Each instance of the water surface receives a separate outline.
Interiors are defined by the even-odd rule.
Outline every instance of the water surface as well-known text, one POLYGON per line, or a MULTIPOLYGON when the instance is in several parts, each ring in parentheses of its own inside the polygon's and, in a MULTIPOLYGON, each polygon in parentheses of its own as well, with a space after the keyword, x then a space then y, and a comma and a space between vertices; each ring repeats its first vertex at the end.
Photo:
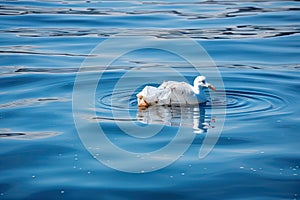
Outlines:
MULTIPOLYGON (((300 157, 299 150, 299 117, 300 61, 299 49, 300 45, 299 6, 298 1, 174 1, 20 1, 2 1, 0 5, 0 136, 0 199, 83 199, 151 199, 155 198, 170 199, 298 199, 300 182, 299 175, 300 157), (181 72, 189 83, 198 75, 188 63, 157 50, 143 49, 124 56, 112 64, 97 88, 95 96, 96 116, 84 115, 86 110, 82 111, 83 120, 91 124, 101 124, 107 131, 107 137, 115 144, 129 151, 142 153, 156 150, 168 144, 174 137, 177 129, 182 126, 196 134, 191 146, 174 164, 155 172, 134 174, 116 171, 100 163, 90 154, 81 142, 74 123, 72 111, 72 101, 73 87, 77 72, 82 62, 99 43, 119 32, 134 32, 138 35, 144 32, 152 36, 154 41, 160 39, 169 40, 181 34, 192 38, 205 48, 219 69, 225 85, 226 99, 215 99, 219 109, 226 107, 226 120, 220 137, 212 152, 203 159, 199 159, 198 153, 206 135, 220 116, 212 116, 210 105, 180 109, 165 107, 137 110, 135 95, 143 85, 137 85, 139 77, 155 86, 158 75, 161 79, 172 80, 177 78, 171 74, 163 74, 162 70, 171 67, 181 72), (125 126, 133 122, 142 125, 164 126, 164 133, 147 140, 131 137, 123 132, 116 124, 121 123, 125 126), (113 87, 123 74, 132 69, 155 69, 158 74, 144 73, 126 83, 112 96, 113 87), (118 112, 118 118, 112 115, 112 111, 118 112), (134 95, 128 92, 136 88, 134 95)), ((87 84, 96 79, 95 72, 103 70, 104 65, 86 70, 87 84)), ((120 162, 126 163, 126 158, 120 158, 120 162)))

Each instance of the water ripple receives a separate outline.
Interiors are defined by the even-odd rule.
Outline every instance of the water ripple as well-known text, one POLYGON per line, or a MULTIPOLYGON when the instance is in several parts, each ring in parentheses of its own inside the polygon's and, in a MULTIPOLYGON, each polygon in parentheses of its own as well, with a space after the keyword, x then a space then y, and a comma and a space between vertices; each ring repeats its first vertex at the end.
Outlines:
POLYGON ((12 139, 25 140, 41 139, 55 136, 61 133, 57 132, 2 132, 0 129, 0 138, 12 139))
MULTIPOLYGON (((265 38, 284 36, 297 34, 300 33, 300 28, 296 25, 274 25, 270 26, 264 25, 254 25, 244 24, 246 25, 241 25, 226 27, 210 27, 203 29, 196 29, 190 28, 182 29, 168 29, 166 28, 154 30, 152 29, 131 29, 113 28, 107 29, 103 28, 99 29, 81 28, 74 29, 70 28, 41 28, 37 29, 25 28, 19 28, 4 30, 0 30, 0 33, 10 33, 15 34, 22 37, 78 37, 87 36, 107 38, 117 33, 121 32, 125 35, 132 36, 136 35, 140 35, 146 32, 151 36, 167 39, 179 37, 181 33, 182 34, 195 39, 222 39, 265 38)), ((0 53, 27 53, 24 51, 14 51, 2 50, 0 53)), ((76 56, 76 55, 64 54, 60 54, 58 55, 76 56)), ((44 54, 41 52, 30 52, 36 54, 44 54)), ((86 55, 78 55, 79 56, 88 56, 86 55)))
POLYGON ((258 118, 262 116, 271 115, 275 113, 280 110, 284 110, 288 105, 288 101, 276 95, 271 93, 267 93, 266 91, 261 92, 257 91, 235 90, 226 90, 226 101, 219 99, 215 99, 208 105, 214 105, 214 108, 222 107, 226 106, 226 116, 230 118, 231 117, 239 117, 241 120, 241 117, 245 117, 249 120, 253 118, 258 118))
MULTIPOLYGON (((158 0, 102 1, 78 0, 63 1, 59 0, 5 0, 0 3, 0 54, 1 58, 0 77, 0 141, 1 145, 0 160, 0 198, 9 199, 75 199, 85 199, 87 193, 92 200, 101 197, 108 199, 155 199, 163 197, 171 199, 246 199, 297 199, 299 195, 299 172, 300 168, 299 141, 299 88, 299 32, 299 0, 252 1, 218 0, 185 1, 181 0, 162 1, 158 0), (91 102, 95 102, 95 109, 89 104, 77 113, 94 126, 99 123, 112 143, 119 147, 132 152, 146 152, 158 150, 168 144, 174 137, 179 126, 184 126, 188 133, 198 133, 190 147, 173 165, 154 173, 129 174, 116 172, 96 162, 94 158, 102 155, 89 155, 76 134, 73 118, 71 98, 76 74, 83 60, 89 53, 97 44, 113 35, 121 32, 125 35, 152 35, 154 40, 176 38, 183 35, 193 38, 204 47, 218 66, 225 85, 226 99, 211 99, 206 106, 184 107, 151 107, 144 110, 138 109, 135 95, 142 86, 138 79, 150 84, 163 76, 166 80, 177 80, 164 69, 172 67, 191 81, 197 75, 191 66, 165 55, 145 50, 125 56, 108 68, 95 64, 83 72, 86 76, 82 83, 85 89, 99 78, 95 72, 105 72, 91 102), (217 128, 222 108, 227 110, 225 125, 218 142, 209 156, 199 160, 197 155, 207 133, 217 128), (149 139, 130 137, 124 130, 134 124, 143 127, 163 127, 163 131, 149 139), (123 75, 135 68, 140 74, 124 83, 114 92, 114 86, 123 75), (159 71, 155 76, 148 73, 150 68, 159 71), (212 116, 212 104, 215 112, 212 116)), ((140 135, 144 133, 133 127, 130 131, 140 135)), ((131 165, 125 157, 117 161, 131 165)), ((202 71, 210 71, 210 65, 202 71)), ((112 152, 111 157, 119 156, 112 152)), ((84 129, 90 131, 88 124, 84 129)), ((104 147, 101 143, 97 148, 104 147)), ((180 143, 186 143, 184 139, 180 143)))
POLYGON ((244 38, 262 38, 275 37, 298 34, 300 30, 298 23, 297 13, 300 9, 296 1, 287 1, 284 5, 279 1, 266 2, 266 1, 245 2, 233 1, 212 1, 190 2, 177 2, 147 1, 141 2, 135 1, 127 2, 129 8, 118 6, 114 8, 105 8, 107 2, 103 2, 98 5, 80 1, 65 5, 60 2, 52 2, 43 6, 21 5, 14 5, 7 2, 0 6, 0 16, 8 17, 29 16, 29 22, 31 18, 37 16, 43 21, 47 22, 51 21, 56 22, 57 18, 64 19, 64 27, 59 26, 51 28, 29 26, 9 26, 5 29, 0 30, 1 33, 9 33, 24 37, 80 37, 84 36, 99 37, 108 37, 116 33, 130 30, 139 32, 144 31, 152 32, 155 37, 164 38, 168 38, 177 37, 179 32, 193 38, 204 39, 221 39, 244 38), (247 17, 257 18, 257 21, 267 20, 275 15, 282 16, 281 19, 290 18, 289 23, 282 21, 275 23, 248 23, 247 17), (103 17, 112 24, 108 25, 100 23, 100 27, 97 25, 92 17, 103 17), (75 21, 85 24, 79 28, 70 28, 75 21), (227 20, 238 19, 236 23, 227 23, 227 20), (127 24, 130 18, 134 18, 134 24, 127 24), (173 22, 174 18, 180 24, 183 22, 182 26, 178 26, 173 22), (159 21, 163 21, 168 26, 161 26, 159 21), (152 21, 151 27, 147 27, 147 21, 152 21), (86 7, 78 6, 76 3, 86 5, 86 7), (170 5, 176 6, 176 9, 170 7, 170 5), (126 28, 120 28, 125 24, 126 28), (187 8, 188 5, 193 7, 187 8))
POLYGON ((44 98, 40 98, 22 99, 18 100, 2 104, 0 104, 0 108, 4 109, 5 108, 14 108, 25 107, 37 104, 44 104, 52 102, 63 102, 70 101, 70 99, 61 98, 55 97, 46 97, 44 98))

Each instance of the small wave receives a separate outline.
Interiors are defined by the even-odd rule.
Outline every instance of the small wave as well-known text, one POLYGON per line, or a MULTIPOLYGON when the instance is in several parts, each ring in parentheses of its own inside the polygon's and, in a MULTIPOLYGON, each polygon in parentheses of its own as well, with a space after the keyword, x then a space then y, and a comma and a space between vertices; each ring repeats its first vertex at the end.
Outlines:
POLYGON ((262 116, 265 117, 268 115, 273 115, 279 111, 284 109, 288 104, 287 100, 284 99, 274 94, 269 93, 266 91, 261 92, 257 91, 237 90, 232 90, 228 89, 225 93, 226 93, 226 101, 223 99, 213 99, 208 103, 207 107, 211 107, 217 110, 220 108, 226 108, 226 117, 237 117, 242 118, 246 117, 247 119, 258 118, 262 116))
MULTIPOLYGON (((300 33, 300 27, 293 25, 274 25, 270 26, 266 25, 254 25, 244 24, 246 25, 241 25, 226 27, 212 27, 192 29, 193 28, 179 29, 170 29, 166 28, 162 29, 144 29, 140 28, 136 29, 131 29, 113 28, 107 29, 103 28, 99 29, 81 28, 76 29, 66 28, 40 28, 38 29, 22 28, 6 30, 0 30, 0 33, 10 33, 15 34, 22 37, 79 37, 83 36, 107 38, 117 33, 121 33, 125 35, 132 36, 136 35, 138 36, 146 32, 148 36, 152 36, 158 38, 168 39, 182 37, 179 35, 185 35, 192 38, 197 39, 237 39, 262 38, 266 38, 293 35, 300 33)), ((12 50, 1 50, 2 53, 21 53, 44 54, 48 54, 47 52, 43 53, 41 52, 27 51, 23 51, 14 49, 12 50)), ((72 54, 56 53, 53 55, 76 56, 88 56, 90 55, 78 54, 72 54)))
POLYGON ((42 98, 36 98, 22 99, 14 101, 8 102, 9 103, 0 104, 0 108, 12 108, 25 107, 36 104, 43 104, 57 101, 59 102, 63 102, 70 101, 69 99, 53 97, 46 97, 42 98))
POLYGON ((27 140, 39 139, 51 137, 55 136, 61 133, 55 132, 3 132, 1 133, 0 131, 0 138, 12 139, 27 140))

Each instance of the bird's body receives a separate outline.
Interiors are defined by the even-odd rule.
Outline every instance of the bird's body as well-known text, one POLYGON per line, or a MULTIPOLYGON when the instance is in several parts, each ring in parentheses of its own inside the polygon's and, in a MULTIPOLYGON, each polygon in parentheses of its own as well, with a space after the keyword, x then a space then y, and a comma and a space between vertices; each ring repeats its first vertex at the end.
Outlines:
POLYGON ((205 82, 206 77, 202 76, 198 76, 194 81, 194 86, 184 82, 180 82, 172 81, 163 82, 159 87, 147 86, 139 93, 137 94, 138 100, 138 107, 147 107, 153 105, 193 105, 205 102, 206 101, 205 92, 204 88, 210 88, 213 90, 215 90, 214 86, 205 82))
POLYGON ((158 87, 168 91, 169 91, 169 100, 170 100, 169 104, 195 104, 199 103, 197 97, 198 96, 194 93, 193 88, 191 85, 185 82, 167 81, 168 82, 164 82, 158 87))

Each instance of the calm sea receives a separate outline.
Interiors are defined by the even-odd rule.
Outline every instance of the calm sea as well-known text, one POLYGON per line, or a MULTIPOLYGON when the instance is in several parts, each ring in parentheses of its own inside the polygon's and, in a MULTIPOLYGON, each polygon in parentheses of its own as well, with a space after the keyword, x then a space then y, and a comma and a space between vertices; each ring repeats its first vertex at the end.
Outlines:
MULTIPOLYGON (((300 199, 300 94, 300 26, 300 1, 279 0, 269 1, 260 0, 254 1, 219 0, 213 1, 145 0, 141 1, 131 0, 118 1, 4 0, 0 5, 0 199, 295 199, 300 199), (165 48, 172 46, 175 38, 190 38, 206 51, 215 65, 202 70, 210 83, 218 85, 211 70, 216 67, 225 87, 221 90, 226 96, 213 98, 205 105, 193 107, 159 107, 138 110, 135 95, 147 84, 156 86, 163 80, 179 80, 177 71, 186 82, 191 83, 199 74, 190 63, 174 54, 154 48, 140 48, 116 58, 107 68, 101 64, 103 60, 93 49, 121 33, 134 38, 147 35, 151 45, 161 41, 165 42, 165 48), (159 150, 169 145, 176 137, 179 129, 182 134, 173 149, 186 147, 175 160, 158 170, 160 164, 168 161, 168 154, 159 154, 159 150), (209 135, 216 143, 211 152, 203 158, 199 158, 199 152, 209 135), (149 152, 158 152, 145 168, 135 169, 149 152), (99 63, 95 62, 83 70, 79 70, 88 59, 98 58, 99 63), (132 159, 118 152, 120 149, 129 152, 139 159, 132 159), (105 134, 104 140, 92 127, 100 127, 105 134), (105 142, 107 138, 117 149, 112 152, 105 142), (74 97, 81 99, 83 103, 74 108, 74 97), (86 95, 86 89, 94 88, 92 98, 86 95), (81 79, 77 81, 79 87, 74 91, 75 79, 81 73, 81 79), (220 135, 210 135, 216 129, 221 130, 220 135), (84 141, 86 136, 90 137, 91 146, 84 141), (158 134, 149 133, 150 129, 156 130, 158 134), (75 126, 76 119, 83 123, 75 126), (168 73, 174 68, 174 73, 168 73)), ((109 47, 116 50, 122 47, 126 41, 109 47)), ((128 46, 139 42, 128 40, 128 46)))

